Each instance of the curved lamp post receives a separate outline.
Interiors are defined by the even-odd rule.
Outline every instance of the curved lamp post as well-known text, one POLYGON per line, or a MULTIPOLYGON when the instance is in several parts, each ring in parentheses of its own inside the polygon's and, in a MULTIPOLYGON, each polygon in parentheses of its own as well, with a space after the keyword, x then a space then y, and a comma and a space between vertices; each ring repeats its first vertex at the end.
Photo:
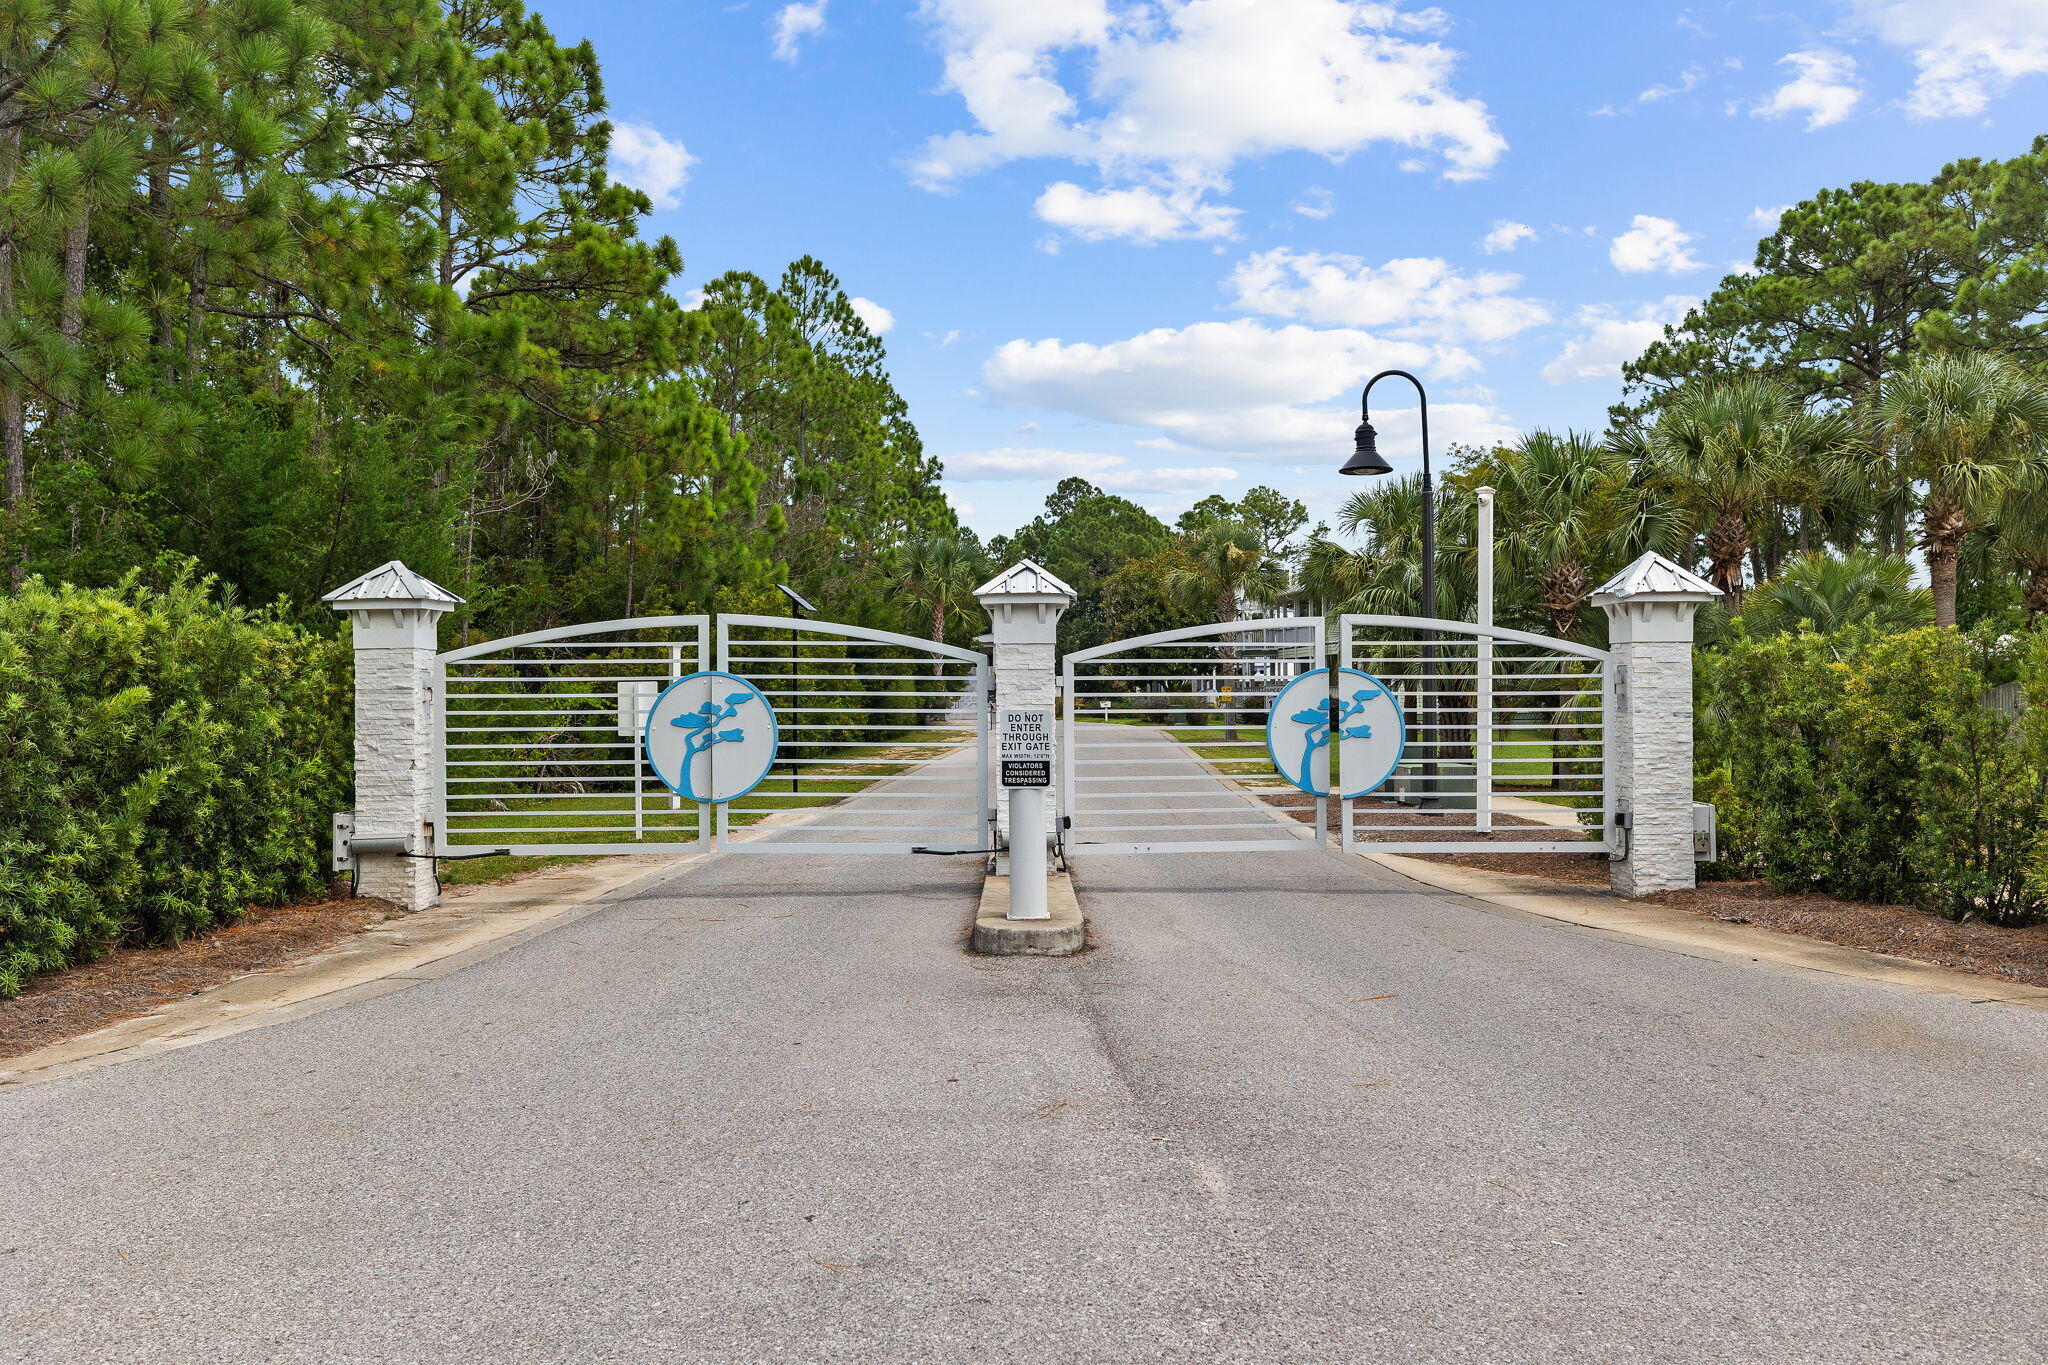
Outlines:
MULTIPOLYGON (((1369 398, 1374 386, 1382 379, 1397 377, 1408 380, 1417 391, 1420 407, 1422 463, 1421 492, 1421 589, 1420 614, 1427 619, 1436 619, 1435 510, 1429 443, 1426 389, 1413 374, 1391 368, 1375 375, 1367 382, 1361 395, 1361 422, 1355 431, 1355 451, 1339 472, 1345 475, 1384 475, 1392 472, 1392 467, 1377 449, 1377 433, 1370 421, 1369 398)), ((1437 733, 1435 696, 1436 632, 1425 630, 1422 656, 1425 673, 1424 706, 1432 731, 1437 733)), ((1435 751, 1439 743, 1431 742, 1431 759, 1423 763, 1423 783, 1417 811, 1441 815, 1443 809, 1437 791, 1437 767, 1435 751)))

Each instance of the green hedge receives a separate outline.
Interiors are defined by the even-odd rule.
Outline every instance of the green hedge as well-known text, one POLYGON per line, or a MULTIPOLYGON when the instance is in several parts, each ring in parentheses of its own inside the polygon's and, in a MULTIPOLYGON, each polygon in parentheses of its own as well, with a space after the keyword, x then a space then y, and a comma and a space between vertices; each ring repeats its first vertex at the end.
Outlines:
POLYGON ((180 569, 160 589, 143 588, 133 576, 114 590, 51 586, 33 578, 15 594, 0 594, 0 998, 15 995, 32 974, 95 958, 116 942, 169 943, 239 915, 250 905, 273 904, 322 888, 329 815, 349 804, 351 711, 347 648, 268 613, 222 605, 211 583, 180 569))
POLYGON ((2019 723, 1981 703, 1990 683, 1986 649, 1954 631, 1929 628, 1898 634, 1790 635, 1733 641, 1698 656, 1698 797, 1719 807, 1723 875, 1759 875, 1781 889, 1819 891, 1860 900, 1916 905, 1945 915, 2017 926, 2048 916, 2048 640, 2024 641, 2020 674, 2031 706, 2019 723))

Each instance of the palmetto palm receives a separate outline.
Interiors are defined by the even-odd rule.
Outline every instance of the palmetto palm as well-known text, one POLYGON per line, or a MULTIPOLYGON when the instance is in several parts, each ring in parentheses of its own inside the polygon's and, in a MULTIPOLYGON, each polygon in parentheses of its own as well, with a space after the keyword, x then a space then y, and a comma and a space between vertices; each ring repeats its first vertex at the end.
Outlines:
POLYGON ((1241 606, 1248 600, 1275 603, 1288 586, 1284 562, 1264 549, 1253 530, 1234 520, 1218 517, 1205 519, 1181 537, 1176 549, 1176 563, 1166 574, 1167 591, 1212 612, 1216 622, 1236 621, 1241 606))
MULTIPOLYGON (((1398 615, 1417 615, 1421 598, 1421 488, 1419 476, 1411 475, 1376 483, 1348 497, 1339 512, 1339 526, 1345 534, 1360 537, 1365 543, 1347 559, 1328 565, 1327 576, 1335 611, 1398 615)), ((1474 502, 1452 488, 1438 490, 1436 589, 1438 616, 1455 620, 1469 609, 1475 573, 1471 548, 1474 502)))
POLYGON ((1884 633, 1894 633, 1929 624, 1933 615, 1929 589, 1913 586, 1910 564, 1899 558, 1858 549, 1839 559, 1818 551, 1792 557, 1775 578, 1751 592, 1741 618, 1751 633, 1778 634, 1804 630, 1827 634, 1855 625, 1869 625, 1884 633))
POLYGON ((2022 578, 2022 599, 2031 626, 2048 614, 2048 470, 2031 469, 2011 485, 2000 500, 1996 520, 1998 533, 1997 554, 2002 563, 2022 578))
POLYGON ((1742 595, 1744 562, 1755 539, 1759 518, 1799 499, 1814 470, 1840 468, 1854 448, 1851 428, 1810 418, 1791 394, 1770 381, 1745 380, 1686 393, 1670 407, 1643 441, 1651 483, 1701 536, 1711 580, 1739 610, 1742 595))
MULTIPOLYGON (((1171 594, 1212 612, 1216 622, 1235 622, 1245 601, 1276 602, 1288 586, 1284 563, 1263 547, 1256 533, 1241 522, 1221 517, 1208 517, 1182 535, 1175 547, 1175 564, 1165 575, 1165 588, 1171 594)), ((1226 678, 1234 676, 1235 649, 1226 639, 1216 647, 1220 668, 1226 678)), ((1234 714, 1225 703, 1223 741, 1235 742, 1234 714)))
POLYGON ((987 559, 968 532, 928 536, 905 545, 898 560, 897 582, 927 616, 929 638, 943 643, 948 618, 965 611, 972 605, 971 593, 987 572, 987 559))
POLYGON ((1513 446, 1496 451, 1475 474, 1492 482, 1504 525, 1503 556, 1512 571, 1534 583, 1552 635, 1568 638, 1578 633, 1582 606, 1596 582, 1594 572, 1622 539, 1643 534, 1637 522, 1640 501, 1633 496, 1628 455, 1586 433, 1534 431, 1513 446))
POLYGON ((1925 356, 1884 385, 1878 411, 1905 473, 1921 486, 1921 537, 1933 596, 1936 624, 1952 627, 1956 624, 1957 564, 1965 541, 1988 521, 2006 490, 2043 467, 2043 445, 2048 439, 2048 387, 2005 357, 1988 353, 1925 356))

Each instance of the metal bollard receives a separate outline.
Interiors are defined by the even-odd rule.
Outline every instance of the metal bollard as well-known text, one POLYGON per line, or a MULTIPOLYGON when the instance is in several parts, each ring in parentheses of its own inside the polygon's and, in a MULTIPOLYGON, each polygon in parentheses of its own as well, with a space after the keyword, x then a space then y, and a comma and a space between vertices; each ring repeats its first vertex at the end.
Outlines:
POLYGON ((1010 789, 1010 899, 1006 918, 1010 920, 1041 920, 1051 918, 1047 901, 1048 867, 1045 810, 1045 787, 1016 787, 1010 789))

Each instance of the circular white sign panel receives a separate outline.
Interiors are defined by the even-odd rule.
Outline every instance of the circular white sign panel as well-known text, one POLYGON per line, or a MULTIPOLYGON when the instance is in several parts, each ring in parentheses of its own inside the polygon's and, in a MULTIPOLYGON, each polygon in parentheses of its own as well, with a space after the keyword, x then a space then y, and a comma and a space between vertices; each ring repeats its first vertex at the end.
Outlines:
POLYGON ((779 727, 768 698, 753 684, 728 672, 708 671, 688 675, 667 686, 649 711, 642 744, 648 762, 662 782, 681 796, 699 802, 723 803, 736 799, 756 787, 771 769, 779 744, 779 727))
MULTIPOLYGON (((1337 686, 1336 741, 1344 798, 1363 796, 1380 787, 1396 769, 1405 750, 1405 725, 1397 699, 1379 680, 1359 669, 1340 669, 1337 686)), ((1313 795, 1330 795, 1330 755, 1332 736, 1329 669, 1315 669, 1296 678, 1276 696, 1268 720, 1268 750, 1277 772, 1299 789, 1313 795)))

